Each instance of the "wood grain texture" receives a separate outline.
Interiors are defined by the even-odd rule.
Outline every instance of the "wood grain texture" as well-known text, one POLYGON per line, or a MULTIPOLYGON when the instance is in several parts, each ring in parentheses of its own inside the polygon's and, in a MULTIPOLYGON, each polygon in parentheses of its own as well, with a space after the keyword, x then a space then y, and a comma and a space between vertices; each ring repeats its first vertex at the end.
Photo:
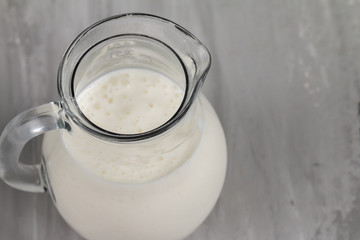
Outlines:
MULTIPOLYGON (((292 1, 281 0, 169 1, 165 0, 145 1, 37 1, 1 0, 0 8, 0 131, 8 121, 23 110, 57 99, 56 88, 56 71, 65 48, 80 31, 96 21, 111 15, 128 12, 147 12, 169 18, 193 32, 212 52, 213 64, 203 90, 217 111, 224 127, 228 143, 229 165, 226 182, 221 196, 214 210, 201 227, 186 240, 360 240, 360 157, 359 126, 357 115, 360 85, 360 0, 315 0, 292 1)), ((27 193, 12 189, 0 180, 0 240, 82 240, 61 218, 55 209, 48 195, 27 193)), ((40 139, 29 143, 23 154, 22 161, 30 163, 39 162, 40 139)))

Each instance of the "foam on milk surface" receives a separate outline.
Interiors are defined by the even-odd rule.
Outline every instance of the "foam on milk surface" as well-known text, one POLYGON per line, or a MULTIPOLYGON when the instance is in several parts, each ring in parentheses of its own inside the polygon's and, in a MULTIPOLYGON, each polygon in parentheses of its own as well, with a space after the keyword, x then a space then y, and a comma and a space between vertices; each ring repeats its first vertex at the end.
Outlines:
MULTIPOLYGON (((77 98, 82 112, 94 123, 102 128, 113 132, 127 134, 146 132, 160 126, 171 118, 180 106, 184 94, 181 88, 164 75, 148 70, 130 68, 114 71, 100 77, 80 92, 77 98)), ((137 149, 126 156, 122 150, 116 152, 103 146, 99 146, 98 142, 79 137, 71 137, 65 140, 69 150, 85 169, 107 180, 125 183, 147 182, 168 174, 178 167, 187 160, 195 147, 189 146, 187 151, 167 152, 154 146, 154 155, 142 157, 142 149, 137 149)), ((174 137, 183 137, 182 133, 174 131, 174 137)))
POLYGON ((125 134, 132 134, 145 132, 160 126, 170 119, 175 113, 179 107, 183 98, 183 91, 172 80, 161 74, 153 71, 141 69, 123 69, 111 72, 99 78, 81 92, 78 97, 78 102, 81 109, 86 116, 94 123, 102 128, 113 132, 125 134))

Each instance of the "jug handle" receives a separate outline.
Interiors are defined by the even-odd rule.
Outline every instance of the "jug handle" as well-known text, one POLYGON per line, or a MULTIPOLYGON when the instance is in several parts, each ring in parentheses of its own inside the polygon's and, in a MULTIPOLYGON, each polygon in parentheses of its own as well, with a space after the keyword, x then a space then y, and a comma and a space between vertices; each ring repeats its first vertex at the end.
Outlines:
POLYGON ((40 164, 31 165, 25 164, 19 162, 20 155, 26 143, 31 139, 45 132, 53 130, 66 128, 66 122, 60 117, 59 113, 62 109, 60 102, 52 102, 24 111, 11 120, 5 128, 0 138, 0 177, 9 185, 20 190, 32 192, 46 192, 46 187, 43 182, 41 172, 41 168, 40 164))

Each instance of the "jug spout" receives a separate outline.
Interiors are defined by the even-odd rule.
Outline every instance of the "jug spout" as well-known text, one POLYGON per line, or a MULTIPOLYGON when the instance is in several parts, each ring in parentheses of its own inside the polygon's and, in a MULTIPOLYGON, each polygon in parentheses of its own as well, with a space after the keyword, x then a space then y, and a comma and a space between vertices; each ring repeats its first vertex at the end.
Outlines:
POLYGON ((183 44, 179 46, 178 53, 181 59, 185 66, 187 76, 189 80, 188 85, 189 83, 189 94, 190 98, 195 97, 197 93, 200 89, 203 83, 210 68, 211 64, 211 56, 208 50, 198 39, 185 29, 181 29, 181 27, 177 27, 183 34, 183 44))

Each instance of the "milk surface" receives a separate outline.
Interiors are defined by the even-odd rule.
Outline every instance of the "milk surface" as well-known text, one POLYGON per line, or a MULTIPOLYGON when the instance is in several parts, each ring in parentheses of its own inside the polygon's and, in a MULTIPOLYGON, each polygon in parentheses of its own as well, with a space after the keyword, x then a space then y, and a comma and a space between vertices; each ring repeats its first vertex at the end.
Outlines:
MULTIPOLYGON (((97 139, 72 123, 72 131, 54 131, 46 134, 43 143, 44 164, 48 174, 49 190, 53 195, 56 206, 60 213, 71 226, 88 240, 116 240, 120 239, 133 240, 182 240, 199 226, 211 211, 220 193, 224 180, 226 168, 226 144, 222 128, 216 114, 204 96, 200 95, 184 119, 167 133, 152 140, 139 143, 124 144, 112 143, 97 139), (200 112, 198 117, 194 118, 196 112, 200 112)), ((183 90, 164 75, 146 70, 126 69, 109 73, 101 77, 78 94, 77 100, 82 111, 92 122, 107 130, 120 133, 135 133, 148 131, 161 125, 171 118, 178 108, 183 98, 183 90)))
POLYGON ((179 107, 183 98, 183 90, 167 77, 159 73, 153 71, 141 69, 124 69, 109 73, 101 77, 81 92, 77 98, 78 103, 83 113, 94 123, 100 127, 112 132, 126 134, 142 133, 157 128, 171 118, 179 107))

